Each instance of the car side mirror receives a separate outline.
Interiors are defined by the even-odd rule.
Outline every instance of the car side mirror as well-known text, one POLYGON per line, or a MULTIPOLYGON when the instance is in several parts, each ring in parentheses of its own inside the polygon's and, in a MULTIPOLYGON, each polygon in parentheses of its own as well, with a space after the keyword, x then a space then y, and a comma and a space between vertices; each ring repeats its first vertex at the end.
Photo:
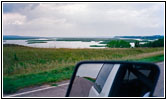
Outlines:
POLYGON ((160 71, 157 65, 150 63, 134 62, 114 61, 85 61, 77 64, 74 72, 69 85, 66 95, 66 97, 151 97, 153 94, 159 75, 160 71))

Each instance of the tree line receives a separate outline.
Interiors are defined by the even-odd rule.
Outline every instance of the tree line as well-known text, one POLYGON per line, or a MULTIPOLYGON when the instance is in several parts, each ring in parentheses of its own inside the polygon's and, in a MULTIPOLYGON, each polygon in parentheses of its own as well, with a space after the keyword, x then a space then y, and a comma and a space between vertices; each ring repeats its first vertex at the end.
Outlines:
POLYGON ((164 47, 164 38, 163 38, 153 41, 148 42, 144 44, 139 44, 139 41, 135 41, 135 47, 164 47))
MULTIPOLYGON (((113 48, 130 48, 131 47, 130 42, 128 42, 124 40, 113 40, 109 42, 108 42, 106 46, 106 47, 113 48)), ((164 47, 164 38, 163 38, 153 41, 148 42, 144 44, 140 44, 140 42, 139 41, 135 41, 135 47, 164 47)))

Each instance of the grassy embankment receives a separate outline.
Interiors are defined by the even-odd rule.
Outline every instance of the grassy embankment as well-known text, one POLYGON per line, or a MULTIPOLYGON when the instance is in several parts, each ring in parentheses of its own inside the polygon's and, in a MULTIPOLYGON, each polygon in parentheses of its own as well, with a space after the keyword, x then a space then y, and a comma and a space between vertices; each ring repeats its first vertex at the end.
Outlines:
POLYGON ((35 48, 20 46, 9 46, 9 45, 3 47, 3 92, 6 93, 11 93, 15 92, 19 89, 35 85, 39 85, 48 83, 61 81, 63 80, 70 79, 71 76, 75 65, 78 62, 84 60, 130 60, 154 62, 159 61, 163 61, 163 48, 127 48, 99 49, 63 49, 41 48, 35 48))

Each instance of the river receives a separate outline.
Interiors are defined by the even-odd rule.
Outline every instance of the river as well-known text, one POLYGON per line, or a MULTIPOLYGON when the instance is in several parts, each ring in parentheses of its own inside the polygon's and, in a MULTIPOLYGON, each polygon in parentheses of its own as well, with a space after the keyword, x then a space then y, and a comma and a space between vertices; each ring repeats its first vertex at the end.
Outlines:
POLYGON ((99 45, 104 46, 104 44, 98 44, 102 41, 93 41, 89 42, 75 41, 46 41, 46 43, 36 43, 28 44, 27 40, 6 40, 2 42, 4 43, 2 44, 16 44, 30 47, 43 48, 106 48, 104 47, 89 47, 92 45, 99 45))

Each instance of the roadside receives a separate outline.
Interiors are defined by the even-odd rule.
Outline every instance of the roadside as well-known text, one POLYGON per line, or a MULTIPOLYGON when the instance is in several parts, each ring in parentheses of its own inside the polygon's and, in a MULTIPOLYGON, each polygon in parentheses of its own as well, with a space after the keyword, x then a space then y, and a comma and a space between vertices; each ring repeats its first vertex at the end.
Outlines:
POLYGON ((9 94, 3 94, 4 97, 64 97, 67 90, 69 84, 69 80, 64 80, 66 81, 56 82, 58 83, 53 83, 49 85, 50 84, 46 84, 41 86, 37 86, 26 88, 21 89, 15 93, 13 94, 7 95, 9 94), (56 84, 56 86, 51 85, 53 84, 56 84))
MULTIPOLYGON (((18 91, 17 93, 9 95, 4 95, 4 97, 64 97, 66 93, 68 87, 69 81, 70 80, 65 80, 67 81, 64 81, 56 83, 57 85, 58 86, 45 85, 29 88, 25 88, 18 91)), ((155 63, 159 66, 160 70, 160 74, 158 82, 156 86, 155 91, 153 95, 157 97, 163 97, 164 95, 164 62, 157 62, 159 63, 155 63)))
MULTIPOLYGON (((70 79, 71 76, 75 67, 75 64, 79 62, 79 61, 88 60, 124 60, 129 61, 133 60, 137 61, 143 58, 155 58, 150 60, 147 59, 148 62, 156 61, 160 58, 164 58, 163 53, 164 49, 162 48, 122 48, 100 49, 64 49, 42 48, 35 48, 16 46, 5 46, 3 52, 3 93, 9 94, 17 92, 18 90, 26 87, 30 87, 34 86, 41 85, 53 82, 57 82, 65 80, 70 79)), ((160 59, 161 61, 164 59, 160 59)))

